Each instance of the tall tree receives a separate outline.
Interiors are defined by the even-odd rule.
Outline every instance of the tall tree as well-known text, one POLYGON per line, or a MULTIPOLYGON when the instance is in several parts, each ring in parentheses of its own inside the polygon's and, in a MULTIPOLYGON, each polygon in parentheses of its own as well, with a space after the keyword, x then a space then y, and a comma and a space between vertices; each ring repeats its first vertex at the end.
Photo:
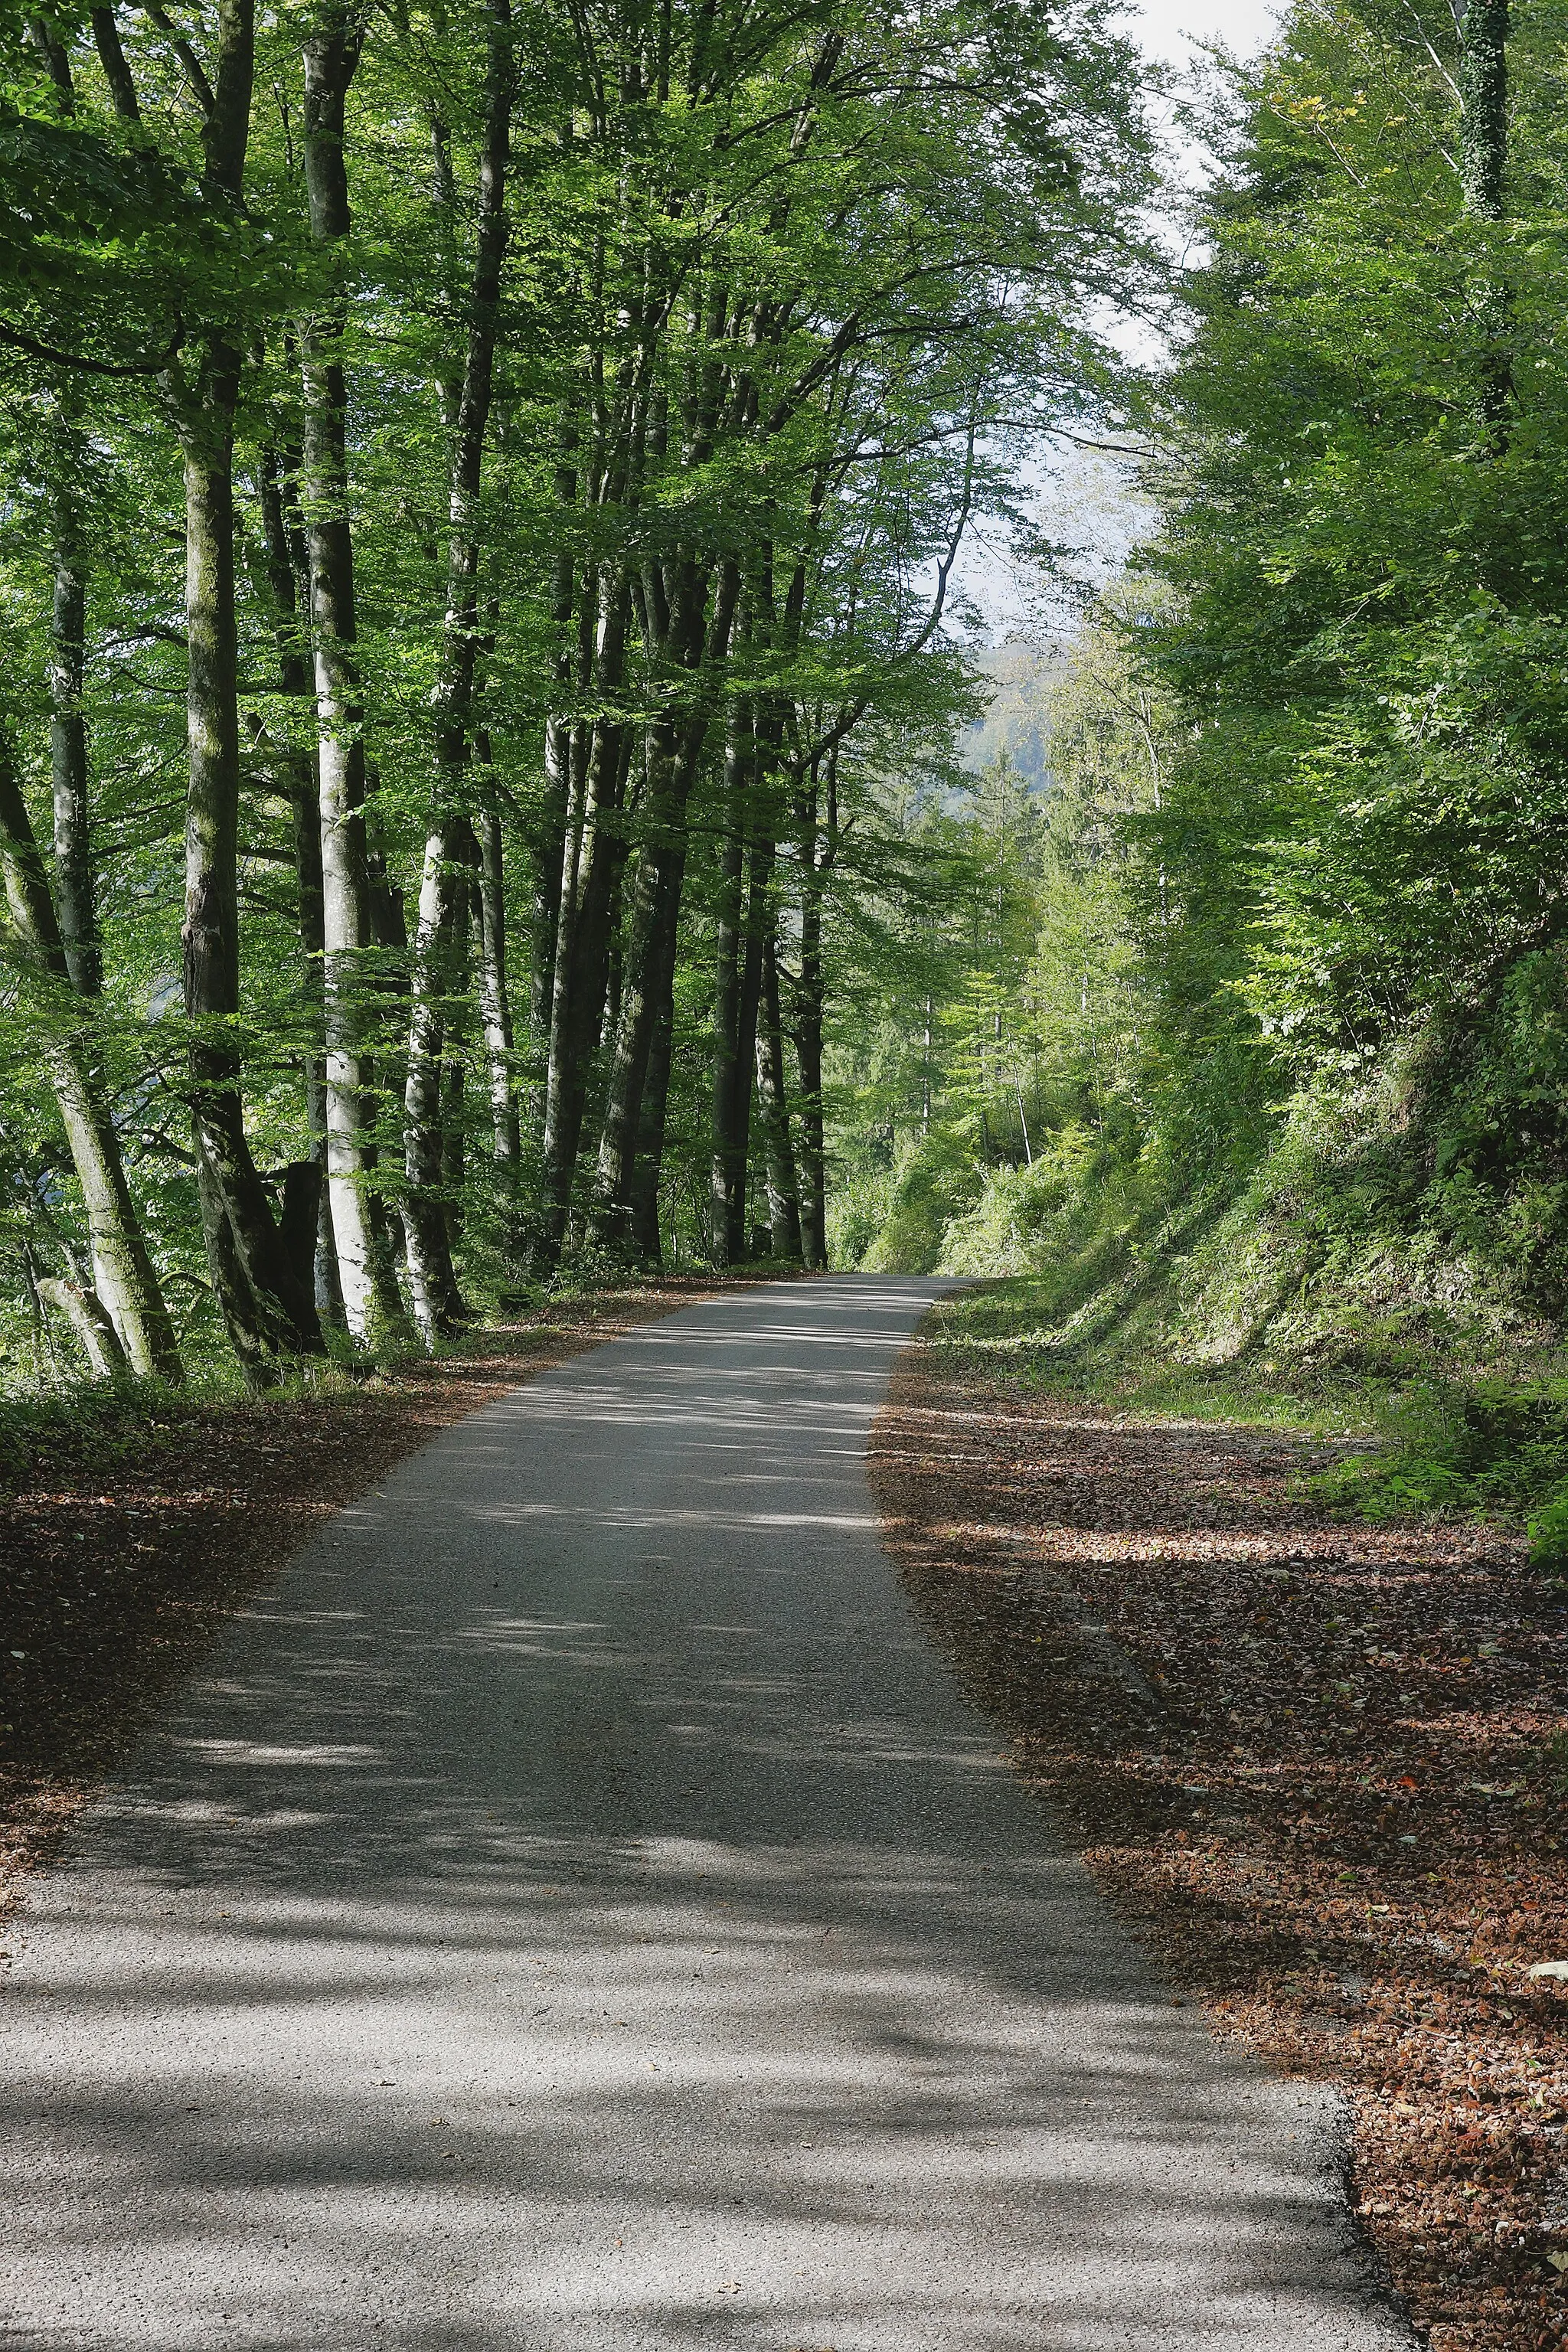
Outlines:
POLYGON ((13 940, 37 1026, 40 1053, 59 1108, 87 1214, 96 1292, 130 1367, 136 1373, 178 1382, 184 1373, 172 1324, 127 1184, 120 1143, 69 999, 73 985, 58 921, 24 799, 14 742, 8 730, 0 726, 0 850, 13 940))
MULTIPOLYGON (((221 316, 197 337, 192 362, 172 367, 165 383, 180 435, 184 472, 189 770, 185 820, 184 996, 191 1034, 191 1101, 203 1221, 213 1282, 237 1354, 255 1378, 279 1354, 321 1349, 316 1307, 286 1253, 247 1139, 234 1025, 240 1012, 237 860, 241 765, 234 524, 234 446, 242 361, 237 321, 221 316)), ((202 191, 216 219, 237 226, 241 214, 255 67, 254 0, 218 0, 211 70, 187 60, 187 81, 202 110, 202 191)))
MULTIPOLYGON (((371 1160, 363 1037, 370 992, 366 957, 374 940, 365 827, 366 764, 347 454, 347 387, 343 358, 345 289, 329 278, 325 296, 301 325, 300 345, 304 382, 303 471, 310 568, 310 623, 319 732, 318 762, 323 906, 327 1181, 340 1277, 349 1328, 360 1339, 376 1339, 402 1322, 402 1308, 368 1193, 371 1160)), ((331 270, 353 227, 344 144, 347 93, 360 62, 363 32, 344 5, 330 5, 320 12, 304 42, 304 169, 311 239, 331 270)))
MULTIPOLYGON (((515 76, 510 0, 492 0, 468 330, 452 433, 448 503, 448 546, 442 649, 435 698, 436 786, 425 845, 415 949, 413 1004, 405 1099, 405 1192, 404 1220, 416 1316, 427 1344, 451 1327, 462 1310, 442 1192, 441 1062, 447 992, 474 835, 464 805, 464 782, 470 759, 476 680, 480 653, 481 484, 492 404, 503 261, 507 238, 506 186, 515 76)), ((491 960, 489 994, 504 992, 504 970, 491 960)))
POLYGON ((102 987, 102 961, 97 909, 89 756, 85 711, 88 561, 80 513, 67 481, 79 467, 79 436, 61 419, 63 444, 55 459, 58 472, 54 499, 53 593, 49 678, 51 707, 50 738, 55 871, 62 942, 73 987, 84 997, 98 997, 102 987))

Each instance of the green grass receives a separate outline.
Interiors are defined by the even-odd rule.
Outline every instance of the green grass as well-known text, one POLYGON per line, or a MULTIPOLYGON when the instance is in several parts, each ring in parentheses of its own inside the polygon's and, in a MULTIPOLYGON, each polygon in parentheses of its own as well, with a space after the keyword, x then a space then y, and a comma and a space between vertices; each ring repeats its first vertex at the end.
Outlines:
POLYGON ((1105 1297, 1080 1298, 1064 1272, 994 1279, 941 1303, 927 1335, 955 1370, 968 1365, 1021 1394, 1071 1400, 1112 1415, 1287 1431, 1349 1449, 1335 1466, 1304 1478, 1303 1489, 1345 1516, 1368 1519, 1479 1517, 1530 1530, 1534 1562, 1546 1573, 1568 1575, 1568 1380, 1528 1352, 1504 1370, 1405 1344, 1392 1370, 1253 1352, 1222 1362, 1192 1361, 1173 1274, 1133 1289, 1122 1276, 1105 1297))
POLYGON ((1104 1299, 1079 1303, 1065 1319, 1056 1314, 1060 1290, 1053 1277, 1018 1276, 992 1280, 942 1302, 926 1328, 930 1341, 956 1365, 966 1362, 1023 1393, 1078 1399, 1099 1409, 1156 1419, 1289 1429, 1334 1439, 1372 1436, 1387 1411, 1387 1382, 1346 1375, 1324 1378, 1302 1369, 1294 1375, 1274 1363, 1195 1363, 1182 1357, 1167 1286, 1146 1291, 1131 1311, 1119 1316, 1104 1299))

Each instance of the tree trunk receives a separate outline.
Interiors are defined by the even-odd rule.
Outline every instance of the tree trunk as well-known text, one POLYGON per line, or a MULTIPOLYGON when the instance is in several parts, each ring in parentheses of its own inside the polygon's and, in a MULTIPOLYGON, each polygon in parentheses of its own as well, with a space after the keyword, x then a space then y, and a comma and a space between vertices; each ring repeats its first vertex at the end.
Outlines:
MULTIPOLYGON (((456 1252, 464 1230, 467 1154, 466 1108, 466 1071, 456 1036, 449 1031, 443 1069, 443 1095, 441 1114, 444 1208, 449 1248, 456 1252)), ((457 1314, 467 1313, 458 1298, 457 1314)))
POLYGON ((459 827, 433 829, 426 838, 416 934, 415 973, 404 1105, 405 1191, 402 1211, 408 1276, 416 1322, 427 1349, 456 1326, 462 1310, 445 1209, 441 1093, 442 1059, 461 891, 459 827))
POLYGON ((308 1288, 315 1278, 324 1171, 323 1164, 314 1158, 290 1162, 284 1171, 279 1226, 281 1240, 298 1280, 308 1288))
MULTIPOLYGON (((311 1160, 326 1171, 325 1024, 322 995, 325 935, 319 779, 315 754, 289 736, 279 746, 275 755, 285 783, 292 814, 303 992, 309 1018, 304 1056, 307 1125, 311 1160)), ((309 597, 309 555, 298 502, 298 459, 269 446, 260 452, 258 475, 268 582, 273 606, 279 679, 284 695, 304 706, 313 696, 301 616, 309 597)), ((311 1266, 311 1288, 322 1320, 341 1327, 345 1319, 328 1188, 324 1181, 317 1187, 317 1230, 311 1266)))
POLYGON ((663 1155, 673 1054, 673 992, 678 940, 677 920, 672 919, 668 936, 661 944, 660 979, 653 1034, 648 1052, 637 1160, 631 1186, 631 1232, 633 1249, 639 1263, 656 1267, 663 1261, 658 1212, 663 1155))
POLYGON ((189 770, 185 824, 184 1001, 190 1026, 191 1104, 203 1221, 215 1290, 237 1353, 250 1379, 267 1378, 270 1360, 281 1354, 321 1349, 315 1304, 294 1279, 245 1131, 238 1058, 229 1032, 239 1011, 237 883, 237 835, 240 769, 233 521, 233 419, 239 361, 232 347, 214 341, 206 356, 201 415, 186 410, 184 457, 189 770))
POLYGON ((742 1123, 748 1112, 751 1070, 741 1055, 743 952, 743 877, 753 744, 751 704, 740 700, 732 707, 725 750, 722 833, 720 852, 712 1076, 711 1251, 719 1265, 733 1264, 742 1254, 745 1182, 745 1140, 742 1123))
POLYGON ((463 1312, 442 1200, 441 1074, 444 1010, 459 930, 466 934, 468 827, 458 813, 468 750, 479 652, 479 505, 492 398, 496 328, 506 239, 505 189, 513 80, 509 0, 491 0, 486 123, 481 154, 470 324, 453 438, 449 477, 449 541, 442 661, 435 695, 437 778, 422 880, 416 947, 405 1104, 405 1231, 416 1318, 427 1346, 463 1312))
POLYGON ((75 1331, 95 1379, 110 1380, 128 1370, 127 1359, 113 1323, 95 1290, 66 1280, 48 1278, 37 1281, 35 1286, 39 1301, 66 1317, 75 1331))
POLYGON ((1462 106, 1460 160, 1461 183, 1467 209, 1480 216, 1496 219, 1502 215, 1506 157, 1508 90, 1507 51, 1511 0, 1468 0, 1462 17, 1463 47, 1459 78, 1462 106))
POLYGON ((93 7, 90 12, 90 24, 101 67, 115 110, 121 120, 138 123, 141 119, 134 82, 123 53, 111 5, 93 7))
POLYGON ((650 728, 649 787, 642 845, 636 874, 596 1176, 593 1229, 606 1247, 625 1249, 633 1238, 635 1174, 643 1126, 642 1108, 649 1056, 664 992, 663 956, 677 936, 686 856, 686 813, 709 731, 710 675, 727 651, 738 589, 738 569, 727 562, 720 568, 710 624, 706 611, 708 583, 695 566, 687 566, 666 652, 687 668, 704 672, 696 683, 694 706, 680 727, 674 710, 666 709, 650 728))
MULTIPOLYGON (((1460 176, 1466 210, 1477 218, 1495 222, 1503 218, 1507 160, 1508 89, 1507 47, 1511 0, 1468 0, 1462 17, 1460 176)), ((1505 285, 1488 280, 1474 289, 1474 300, 1486 344, 1480 358, 1479 413, 1489 441, 1499 455, 1506 448, 1513 389, 1511 362, 1506 346, 1511 303, 1505 285)))
POLYGON ((598 1159, 591 1226, 594 1238, 606 1249, 625 1251, 633 1244, 635 1177, 643 1129, 643 1108, 651 1048, 663 993, 663 949, 677 929, 685 859, 685 837, 675 834, 657 843, 646 840, 635 879, 598 1159))
MULTIPOLYGON (((364 970, 372 938, 366 854, 363 715, 356 659, 357 625, 348 492, 342 302, 339 297, 309 322, 301 338, 305 396, 303 462, 307 496, 311 633, 318 727, 319 810, 322 874, 326 1158, 329 1200, 346 1318, 355 1339, 372 1340, 403 1324, 402 1304, 366 1191, 371 1160, 363 1030, 372 994, 364 970)), ((351 221, 343 147, 346 93, 359 61, 359 40, 341 8, 325 10, 305 43, 304 160, 311 237, 326 248, 348 237, 351 221)))
POLYGON ((758 1100, 764 1149, 766 1181, 770 1210, 771 1255, 796 1263, 802 1256, 802 1229, 798 1185, 791 1133, 785 1076, 775 936, 771 921, 762 942, 762 996, 756 1044, 758 1100))
MULTIPOLYGON (((492 1124, 492 1155, 501 1182, 509 1213, 515 1213, 521 1172, 521 1128, 513 1073, 513 1034, 508 976, 502 832, 499 814, 492 801, 480 811, 475 822, 479 851, 478 890, 480 1015, 492 1124)), ((480 738, 479 755, 488 761, 488 746, 480 738)))
MULTIPOLYGON (((544 798, 534 844, 532 948, 530 1002, 531 1043, 534 1052, 547 1046, 571 782, 574 727, 560 707, 546 719, 544 747, 544 798)), ((574 671, 573 632, 577 572, 570 548, 562 548, 555 556, 552 619, 555 634, 555 687, 563 701, 573 685, 574 671)), ((577 501, 576 428, 569 418, 562 427, 562 458, 555 474, 555 505, 562 520, 577 501)))
MULTIPOLYGON (((542 1264, 555 1264, 564 1244, 592 1060, 604 1032, 614 912, 628 843, 620 813, 634 748, 634 728, 618 713, 626 685, 626 646, 634 603, 633 578, 624 561, 612 559, 584 570, 578 613, 578 672, 595 706, 581 770, 574 743, 557 919, 545 1083, 542 1199, 535 1246, 542 1264)), ((637 512, 660 308, 647 301, 645 271, 644 299, 628 312, 635 332, 609 383, 602 348, 590 351, 586 372, 592 431, 583 469, 583 505, 620 516, 617 536, 624 544, 627 523, 637 512)))
MULTIPOLYGON (((725 1032, 715 1076, 715 1150, 713 1171, 715 1254, 721 1264, 742 1263, 748 1254, 746 1214, 751 1169, 750 1132, 764 925, 772 925, 771 894, 774 844, 763 810, 764 788, 760 770, 768 750, 760 733, 753 731, 741 793, 730 809, 734 842, 726 845, 730 860, 737 856, 744 834, 750 834, 745 903, 738 937, 731 942, 721 933, 725 1032), (726 1086, 722 1099, 719 1092, 721 1075, 726 1086)), ((730 882, 729 907, 732 911, 739 896, 739 874, 730 882)))
POLYGON ((83 1197, 90 1240, 95 1289, 111 1317, 125 1355, 136 1374, 178 1382, 184 1373, 172 1325, 127 1185, 119 1142, 72 1015, 75 1000, 56 912, 23 796, 14 747, 8 734, 0 730, 0 854, 12 929, 38 988, 37 1028, 41 1060, 56 1096, 83 1197))
POLYGON ((809 1270, 825 1270, 828 1262, 826 1240, 826 1158, 822 1083, 825 987, 822 955, 822 912, 824 884, 837 849, 836 796, 830 790, 829 822, 826 844, 819 818, 817 779, 813 775, 800 808, 802 891, 800 964, 792 1025, 799 1071, 800 1141, 798 1165, 803 1258, 809 1270))
MULTIPOLYGON (((233 493, 234 421, 240 383, 240 353, 228 334, 218 329, 201 339, 193 380, 174 367, 164 382, 178 420, 184 463, 189 773, 186 799, 184 982, 190 1033, 190 1088, 198 1191, 214 1288, 237 1356, 250 1380, 266 1378, 277 1355, 322 1348, 315 1303, 293 1277, 245 1131, 239 1064, 231 1029, 238 1013, 237 845, 240 770, 233 493)), ((254 79, 254 0, 219 0, 212 80, 203 79, 203 194, 216 214, 229 215, 241 202, 254 79)))
POLYGON ((773 921, 769 902, 774 851, 772 836, 764 831, 754 837, 750 849, 746 918, 737 1006, 734 1157, 736 1179, 730 1203, 732 1220, 729 1235, 728 1262, 742 1261, 750 1254, 746 1228, 746 1211, 752 1174, 751 1129, 754 1067, 761 998, 763 921, 773 921))
MULTIPOLYGON (((69 491, 62 487, 55 499, 54 582, 49 672, 51 709, 50 734, 55 878, 60 930, 70 980, 79 996, 95 999, 102 991, 102 963, 96 912, 90 824, 89 761, 84 711, 87 564, 69 491)), ((77 442, 73 433, 68 442, 68 452, 77 442)))
MULTIPOLYGON (((542 1196, 537 1249, 543 1264, 554 1265, 563 1245, 586 1097, 588 1072, 603 1017, 608 972, 609 922, 626 849, 625 837, 612 821, 622 805, 631 746, 629 729, 616 718, 605 716, 593 722, 581 785, 574 777, 574 807, 568 810, 552 1000, 543 1144, 542 1196)), ((617 571, 604 585, 594 681, 599 696, 609 702, 624 687, 626 642, 630 613, 629 583, 617 571)))

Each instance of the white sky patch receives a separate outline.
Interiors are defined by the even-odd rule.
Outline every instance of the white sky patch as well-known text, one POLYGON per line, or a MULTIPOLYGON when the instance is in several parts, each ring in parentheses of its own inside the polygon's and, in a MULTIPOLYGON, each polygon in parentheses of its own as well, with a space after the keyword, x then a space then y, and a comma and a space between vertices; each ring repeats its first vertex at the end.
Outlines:
MULTIPOLYGON (((1076 451, 1064 442, 1036 471, 1035 526, 1041 538, 1063 547, 1088 551, 1085 558, 1068 567, 1096 582, 1111 576, 1152 517, 1134 493, 1125 467, 1089 451, 1076 451)), ((984 640, 994 644, 1018 635, 1047 641, 1070 634, 1075 618, 1073 599, 1042 572, 1028 552, 1013 547, 1005 527, 982 522, 968 537, 953 583, 979 612, 984 640)), ((1257 54, 1272 35, 1280 11, 1268 0, 1146 0, 1125 12, 1147 57, 1184 77, 1203 70, 1205 47, 1218 44, 1242 58, 1257 54)), ((1201 151, 1178 140, 1171 128, 1171 170, 1180 185, 1201 185, 1210 163, 1201 151)))
POLYGON ((1262 46, 1275 24, 1277 10, 1259 0, 1146 0, 1146 5, 1129 13, 1140 25, 1142 47, 1148 55, 1182 67, 1189 64, 1198 45, 1216 39, 1245 57, 1262 46))

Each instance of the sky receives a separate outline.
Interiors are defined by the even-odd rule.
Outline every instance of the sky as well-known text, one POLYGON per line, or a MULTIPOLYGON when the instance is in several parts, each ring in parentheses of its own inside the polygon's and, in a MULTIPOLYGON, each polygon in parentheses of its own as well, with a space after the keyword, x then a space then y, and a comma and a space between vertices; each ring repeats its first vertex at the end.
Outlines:
POLYGON ((1191 58, 1193 43, 1217 38, 1245 55, 1260 46, 1273 22, 1273 11, 1257 0, 1149 0, 1137 13, 1142 23, 1142 46, 1150 55, 1181 66, 1191 58))
MULTIPOLYGON (((1125 478, 1125 469, 1103 459, 1065 452, 1050 476, 1041 475, 1035 518, 1042 534, 1058 544, 1099 550, 1095 570, 1112 570, 1147 519, 1125 478)), ((978 608, 985 638, 995 643, 1018 634, 1053 635, 1070 625, 1067 610, 1048 591, 1044 596, 1033 565, 1016 561, 1004 533, 983 526, 973 533, 959 563, 957 583, 978 608)), ((1181 71, 1196 63, 1201 45, 1217 40, 1245 58, 1264 45, 1277 18, 1269 0, 1144 0, 1141 7, 1128 6, 1126 21, 1138 26, 1146 55, 1181 71)), ((1205 167, 1202 154, 1187 148, 1173 155, 1180 177, 1200 184, 1205 167)))

